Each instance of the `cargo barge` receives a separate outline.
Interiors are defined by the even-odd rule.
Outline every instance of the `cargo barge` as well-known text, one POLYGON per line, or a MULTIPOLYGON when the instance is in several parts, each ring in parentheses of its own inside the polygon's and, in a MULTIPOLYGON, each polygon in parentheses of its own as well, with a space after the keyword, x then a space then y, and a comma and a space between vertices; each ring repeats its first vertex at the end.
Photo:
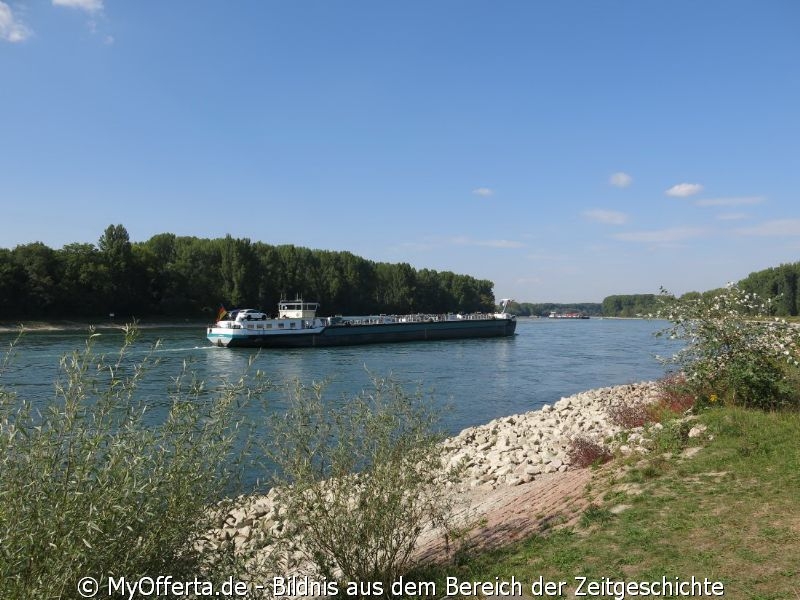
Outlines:
POLYGON ((516 317, 506 312, 509 300, 501 301, 501 313, 383 315, 316 317, 319 303, 298 300, 278 302, 278 318, 269 317, 266 313, 252 309, 222 311, 216 323, 207 328, 207 338, 214 346, 280 348, 343 346, 380 343, 498 337, 515 335, 516 317))

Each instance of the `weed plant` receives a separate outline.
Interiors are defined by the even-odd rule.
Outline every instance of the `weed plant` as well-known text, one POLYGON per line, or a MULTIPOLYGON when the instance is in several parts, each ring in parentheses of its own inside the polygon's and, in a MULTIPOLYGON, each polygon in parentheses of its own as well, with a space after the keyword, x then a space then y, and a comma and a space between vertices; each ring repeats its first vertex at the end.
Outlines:
MULTIPOLYGON (((671 416, 681 415, 693 409, 697 403, 696 388, 690 384, 682 373, 672 373, 658 382, 658 402, 650 408, 651 421, 661 421, 671 416)), ((717 402, 712 394, 703 394, 703 398, 711 398, 712 402, 717 402)))
POLYGON ((585 528, 591 527, 593 525, 597 525, 601 526, 609 522, 613 518, 613 514, 606 508, 591 503, 582 514, 580 520, 580 525, 585 528))
POLYGON ((651 420, 649 408, 647 405, 641 402, 626 401, 622 401, 608 407, 607 412, 611 422, 625 428, 630 428, 641 427, 651 420))
POLYGON ((277 495, 281 513, 286 515, 287 528, 283 533, 283 541, 317 566, 320 575, 337 583, 341 593, 350 582, 379 584, 371 589, 349 589, 346 596, 389 596, 390 584, 409 569, 412 563, 412 552, 422 532, 429 526, 446 526, 452 502, 446 493, 445 482, 457 478, 458 469, 443 469, 441 437, 436 431, 436 414, 421 393, 409 394, 392 378, 374 378, 374 389, 347 400, 338 407, 323 400, 323 385, 298 386, 290 396, 290 407, 286 414, 273 420, 271 457, 279 467, 276 484, 290 492, 277 495))
POLYGON ((589 438, 581 436, 570 438, 568 445, 567 452, 570 462, 573 467, 582 468, 595 465, 599 465, 609 461, 612 457, 611 453, 601 444, 589 438))
POLYGON ((234 486, 242 451, 237 442, 237 403, 252 390, 241 379, 210 395, 186 368, 174 381, 169 412, 163 420, 153 419, 135 393, 153 360, 152 353, 136 363, 128 354, 137 332, 128 327, 120 352, 112 357, 98 355, 94 350, 95 335, 90 336, 84 348, 63 357, 53 399, 47 406, 40 407, 0 385, 0 597, 6 600, 38 598, 78 598, 77 582, 84 577, 94 577, 102 584, 110 576, 132 579, 170 575, 177 580, 232 575, 232 563, 200 553, 194 542, 213 526, 213 506, 234 486), (225 565, 227 573, 216 573, 214 565, 225 565))

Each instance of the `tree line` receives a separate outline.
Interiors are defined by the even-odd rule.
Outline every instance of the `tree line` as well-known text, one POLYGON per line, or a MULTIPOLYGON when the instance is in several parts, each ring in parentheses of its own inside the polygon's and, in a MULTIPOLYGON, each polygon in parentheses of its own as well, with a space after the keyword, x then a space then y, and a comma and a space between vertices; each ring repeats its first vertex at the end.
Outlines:
POLYGON ((658 306, 657 299, 659 295, 653 294, 630 294, 626 295, 614 295, 604 298, 602 305, 602 315, 608 317, 641 317, 655 312, 658 306))
POLYGON ((570 304, 550 303, 542 303, 514 302, 509 305, 508 311, 519 316, 545 317, 549 316, 552 312, 561 313, 575 312, 585 314, 589 316, 602 316, 600 303, 574 303, 570 304))
MULTIPOLYGON (((744 291, 756 295, 764 302, 768 301, 770 314, 781 317, 796 316, 800 313, 800 262, 783 264, 751 273, 736 284, 744 291)), ((658 294, 633 294, 631 295, 614 295, 606 297, 602 303, 602 314, 606 316, 627 317, 644 316, 655 313, 658 308, 658 294)), ((684 300, 702 297, 713 297, 721 293, 721 289, 717 288, 701 292, 693 291, 683 294, 679 299, 684 300)))
POLYGON ((143 242, 131 242, 124 225, 109 225, 96 244, 73 243, 54 250, 39 241, 0 251, 0 314, 5 321, 19 318, 52 318, 97 317, 114 313, 117 318, 160 316, 194 318, 214 316, 220 306, 273 309, 280 299, 298 296, 320 303, 324 314, 386 314, 494 311, 493 282, 455 273, 413 268, 409 264, 373 262, 348 252, 315 250, 289 245, 273 245, 232 237, 205 239, 162 232, 143 242))
POLYGON ((744 291, 757 294, 762 300, 771 299, 771 308, 775 316, 797 316, 800 305, 800 298, 798 298, 798 280, 800 276, 800 262, 784 264, 752 273, 738 283, 744 291))

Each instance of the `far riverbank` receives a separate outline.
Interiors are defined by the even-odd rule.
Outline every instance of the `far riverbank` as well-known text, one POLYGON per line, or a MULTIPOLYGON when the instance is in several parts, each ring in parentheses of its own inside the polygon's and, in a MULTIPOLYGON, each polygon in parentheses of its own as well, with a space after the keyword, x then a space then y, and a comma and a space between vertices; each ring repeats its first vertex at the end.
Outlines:
MULTIPOLYGON (((98 331, 120 331, 132 322, 121 320, 112 320, 92 322, 72 321, 24 321, 18 322, 0 321, 0 333, 13 333, 23 331, 46 332, 87 332, 91 330, 98 331)), ((187 320, 181 321, 171 320, 159 321, 150 320, 146 321, 136 321, 136 326, 141 329, 156 329, 161 328, 170 329, 207 327, 208 322, 204 320, 187 320)))

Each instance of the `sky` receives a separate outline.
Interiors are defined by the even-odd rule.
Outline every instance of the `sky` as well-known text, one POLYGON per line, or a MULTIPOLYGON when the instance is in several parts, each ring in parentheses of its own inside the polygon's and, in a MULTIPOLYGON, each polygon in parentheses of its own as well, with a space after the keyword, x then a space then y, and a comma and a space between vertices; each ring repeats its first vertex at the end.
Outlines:
POLYGON ((0 0, 0 248, 40 241, 55 249, 74 242, 96 243, 108 224, 124 224, 134 242, 165 232, 207 238, 229 235, 267 243, 352 252, 373 261, 408 262, 414 267, 468 274, 495 282, 495 295, 525 302, 599 302, 610 294, 704 291, 741 279, 756 270, 800 260, 800 2, 793 0, 597 0, 438 0, 370 1, 0 0))

